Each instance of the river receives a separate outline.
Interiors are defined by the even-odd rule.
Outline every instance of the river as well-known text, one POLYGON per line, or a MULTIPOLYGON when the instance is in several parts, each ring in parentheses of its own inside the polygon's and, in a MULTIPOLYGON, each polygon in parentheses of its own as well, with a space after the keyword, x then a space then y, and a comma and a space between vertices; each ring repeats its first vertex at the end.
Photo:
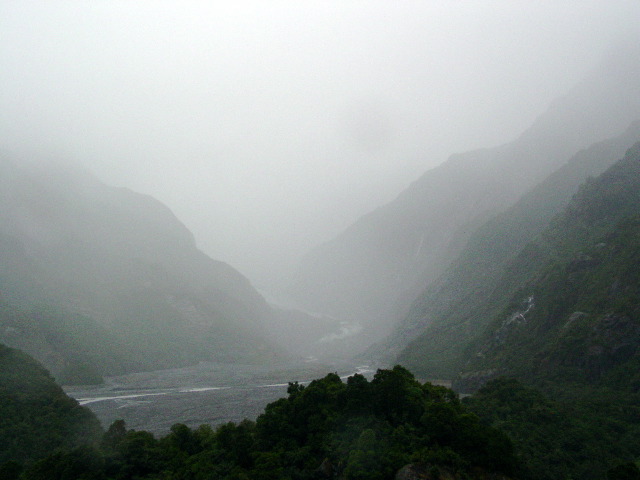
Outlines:
POLYGON ((235 365, 204 362, 194 366, 160 371, 144 372, 106 378, 104 384, 97 386, 65 387, 66 393, 94 412, 106 429, 116 419, 124 419, 128 428, 149 431, 159 435, 166 434, 174 423, 183 423, 193 428, 203 424, 217 425, 231 421, 238 422, 246 418, 254 420, 264 409, 267 404, 286 395, 288 383, 295 381, 306 383, 316 378, 324 377, 327 373, 334 372, 345 378, 357 372, 370 377, 376 370, 367 366, 356 366, 344 364, 311 363, 260 365, 235 365))

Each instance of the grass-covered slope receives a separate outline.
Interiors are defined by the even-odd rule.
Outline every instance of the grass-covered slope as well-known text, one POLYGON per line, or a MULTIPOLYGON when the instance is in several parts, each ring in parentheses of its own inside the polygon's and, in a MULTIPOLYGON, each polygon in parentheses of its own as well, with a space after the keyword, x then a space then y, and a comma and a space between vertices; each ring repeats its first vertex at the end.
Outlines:
POLYGON ((66 395, 49 374, 39 363, 19 350, 12 349, 0 344, 0 464, 11 461, 21 463, 32 461, 48 455, 57 449, 72 448, 97 441, 101 434, 101 428, 98 421, 91 412, 66 395))
POLYGON ((628 148, 640 139, 640 122, 634 122, 622 135, 596 144, 576 154, 566 164, 524 195, 513 207, 493 218, 474 233, 460 256, 440 279, 424 291, 413 303, 406 318, 398 325, 393 335, 372 350, 371 354, 402 363, 417 373, 433 378, 450 377, 460 368, 459 359, 469 341, 482 332, 490 320, 504 308, 513 292, 513 284, 503 283, 499 290, 497 287, 510 263, 530 241, 547 227, 552 218, 563 210, 581 185, 590 177, 598 176, 622 157, 628 148))

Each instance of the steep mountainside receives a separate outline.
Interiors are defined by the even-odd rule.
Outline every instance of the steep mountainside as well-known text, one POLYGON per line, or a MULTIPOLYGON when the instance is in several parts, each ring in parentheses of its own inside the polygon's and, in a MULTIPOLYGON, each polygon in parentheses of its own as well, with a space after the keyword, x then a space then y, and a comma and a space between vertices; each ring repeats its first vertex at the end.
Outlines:
POLYGON ((125 347, 118 337, 99 325, 89 317, 56 308, 41 306, 23 310, 13 307, 0 298, 0 341, 27 352, 44 365, 54 374, 57 381, 63 384, 90 384, 101 383, 103 374, 153 368, 152 359, 141 358, 140 350, 125 347))
POLYGON ((640 390, 639 359, 640 339, 640 142, 617 163, 595 180, 588 181, 575 196, 565 211, 554 219, 546 230, 526 246, 510 264, 497 286, 494 296, 505 294, 510 301, 492 320, 485 332, 468 350, 463 371, 456 384, 463 390, 474 389, 489 378, 502 374, 510 374, 534 382, 546 380, 607 385, 633 391, 640 390))
MULTIPOLYGON (((197 249, 192 235, 165 206, 150 197, 104 185, 86 173, 53 166, 28 167, 5 154, 0 159, 0 251, 0 292, 7 303, 37 318, 65 317, 69 334, 97 355, 107 358, 119 356, 108 344, 114 343, 140 366, 159 367, 204 360, 250 360, 273 355, 273 350, 260 338, 264 319, 270 315, 268 305, 243 276, 224 263, 212 260, 197 249), (102 344, 96 352, 91 345, 102 344)), ((23 326, 6 324, 0 331, 0 340, 27 348, 30 341, 23 326)), ((61 365, 47 364, 58 375, 61 365)), ((104 362, 103 370, 110 371, 113 362, 104 362)), ((50 345, 57 342, 47 333, 50 345)))
POLYGON ((66 395, 60 387, 56 385, 47 371, 33 359, 19 350, 12 349, 0 344, 0 465, 9 461, 22 463, 45 456, 59 448, 70 448, 99 440, 102 431, 99 422, 91 412, 66 395))
POLYGON ((598 143, 572 157, 566 164, 524 195, 513 207, 493 218, 472 235, 465 249, 448 270, 416 299, 407 316, 398 326, 391 336, 372 350, 371 354, 389 361, 400 361, 424 375, 449 377, 457 371, 457 363, 466 344, 483 330, 492 316, 505 306, 508 299, 504 291, 496 291, 496 287, 509 264, 532 239, 546 228, 553 217, 565 208, 582 183, 602 173, 624 155, 625 151, 640 139, 640 122, 634 122, 621 136, 598 143), (495 292, 493 302, 485 301, 495 292))
POLYGON ((525 132, 516 140, 502 146, 453 156, 441 166, 427 172, 395 200, 363 217, 335 239, 313 251, 304 259, 292 283, 291 294, 309 310, 325 312, 341 318, 363 322, 370 332, 375 325, 388 325, 398 305, 408 304, 431 282, 438 277, 461 251, 472 233, 495 214, 509 207, 525 192, 563 164, 575 152, 593 143, 617 134, 640 115, 640 84, 636 81, 640 55, 637 50, 608 60, 565 97, 558 100, 525 132))

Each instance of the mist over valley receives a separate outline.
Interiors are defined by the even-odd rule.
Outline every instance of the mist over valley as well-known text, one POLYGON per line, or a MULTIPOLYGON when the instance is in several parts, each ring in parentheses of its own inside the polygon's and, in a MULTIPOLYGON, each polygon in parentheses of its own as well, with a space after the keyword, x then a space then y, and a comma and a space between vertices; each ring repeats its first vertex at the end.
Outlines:
POLYGON ((0 441, 0 477, 21 480, 52 478, 139 479, 208 478, 472 479, 640 478, 640 241, 640 6, 633 2, 592 2, 529 5, 522 2, 452 5, 418 2, 238 4, 4 3, 0 8, 0 157, 0 441))

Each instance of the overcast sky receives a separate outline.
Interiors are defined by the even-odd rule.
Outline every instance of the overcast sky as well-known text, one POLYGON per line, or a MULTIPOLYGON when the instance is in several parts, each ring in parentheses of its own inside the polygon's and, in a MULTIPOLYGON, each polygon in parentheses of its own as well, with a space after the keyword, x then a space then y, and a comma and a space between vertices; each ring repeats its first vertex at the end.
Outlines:
POLYGON ((103 181, 152 195, 167 204, 195 235, 199 246, 213 257, 229 262, 264 289, 308 249, 340 232, 360 215, 395 197, 406 185, 453 153, 505 143, 520 134, 552 101, 580 80, 619 38, 640 28, 640 1, 344 1, 172 2, 152 1, 0 1, 0 148, 58 157, 85 165, 103 181))

